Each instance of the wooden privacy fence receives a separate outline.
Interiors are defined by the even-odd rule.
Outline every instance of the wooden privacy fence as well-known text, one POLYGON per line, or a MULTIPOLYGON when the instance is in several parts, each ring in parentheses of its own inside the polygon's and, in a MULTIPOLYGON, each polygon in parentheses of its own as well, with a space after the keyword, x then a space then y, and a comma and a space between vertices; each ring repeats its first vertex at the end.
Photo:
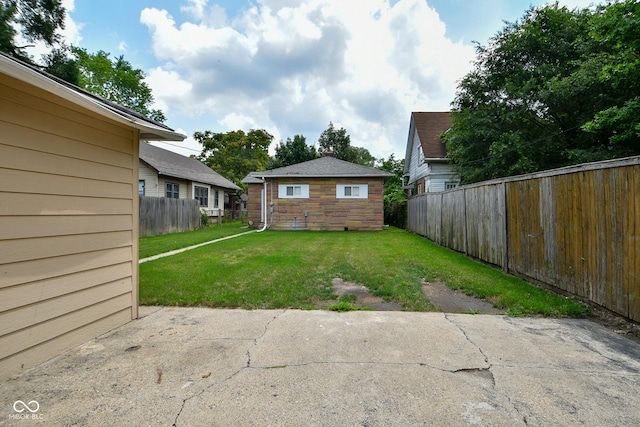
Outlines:
POLYGON ((179 232, 194 230, 200 226, 201 218, 201 214, 198 200, 192 199, 175 199, 160 197, 151 197, 139 196, 139 237, 179 232))
POLYGON ((442 193, 425 193, 409 199, 407 229, 442 245, 503 268, 506 272, 550 286, 590 301, 633 320, 640 321, 640 156, 623 159, 586 164, 465 186, 442 193))

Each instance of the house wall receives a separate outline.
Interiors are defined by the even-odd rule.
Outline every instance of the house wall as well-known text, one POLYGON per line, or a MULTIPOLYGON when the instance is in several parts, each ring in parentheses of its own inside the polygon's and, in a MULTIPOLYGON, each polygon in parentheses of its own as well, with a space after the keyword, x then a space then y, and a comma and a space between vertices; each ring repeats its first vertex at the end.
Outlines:
MULTIPOLYGON (((281 178, 268 180, 267 191, 267 209, 273 208, 273 212, 268 214, 269 229, 280 230, 293 230, 297 229, 314 230, 364 230, 380 230, 384 228, 383 195, 384 187, 383 180, 379 178, 316 178, 308 179, 281 178), (368 197, 356 199, 337 199, 336 194, 336 184, 368 184, 368 197), (309 198, 278 199, 278 185, 299 185, 309 183, 309 198)), ((260 195, 264 185, 256 184, 250 184, 248 205, 249 219, 256 226, 260 226, 260 195)))
POLYGON ((459 177, 453 170, 447 161, 439 161, 433 162, 425 159, 418 134, 412 124, 411 130, 412 134, 412 145, 408 171, 409 173, 408 185, 416 184, 416 194, 420 194, 424 192, 433 192, 446 191, 446 183, 452 183, 459 184, 459 177))
POLYGON ((429 166, 423 161, 424 157, 420 141, 418 134, 412 126, 413 133, 412 134, 412 144, 409 168, 409 180, 408 184, 410 185, 426 175, 429 170, 429 166))
POLYGON ((157 197, 165 197, 166 183, 177 183, 179 186, 179 198, 182 199, 189 198, 193 198, 192 192, 189 192, 189 182, 185 180, 171 177, 159 176, 158 179, 158 184, 157 197))
POLYGON ((224 208, 225 196, 224 189, 211 186, 210 184, 198 183, 176 178, 166 177, 159 177, 157 172, 142 162, 139 163, 139 180, 145 180, 145 196, 150 197, 165 197, 165 190, 167 182, 175 183, 179 184, 179 198, 183 199, 195 197, 195 186, 207 188, 209 192, 208 206, 204 208, 212 218, 219 215, 224 216, 224 208), (219 191, 219 203, 217 207, 215 205, 215 191, 219 191))
POLYGON ((140 162, 139 165, 139 180, 145 180, 145 192, 144 196, 151 197, 164 197, 164 187, 162 187, 162 190, 159 194, 159 187, 158 176, 156 171, 150 168, 144 163, 140 162))
POLYGON ((139 132, 135 129, 97 115, 65 100, 0 72, 0 278, 0 378, 5 378, 136 318, 138 301, 138 201, 137 192, 139 132))
POLYGON ((248 184, 247 195, 247 200, 246 204, 247 210, 247 219, 250 226, 258 228, 263 226, 261 215, 261 193, 264 187, 263 184, 248 184))
POLYGON ((429 162, 428 167, 428 173, 424 177, 424 192, 434 192, 445 191, 447 183, 459 185, 459 177, 448 163, 440 162, 429 162))

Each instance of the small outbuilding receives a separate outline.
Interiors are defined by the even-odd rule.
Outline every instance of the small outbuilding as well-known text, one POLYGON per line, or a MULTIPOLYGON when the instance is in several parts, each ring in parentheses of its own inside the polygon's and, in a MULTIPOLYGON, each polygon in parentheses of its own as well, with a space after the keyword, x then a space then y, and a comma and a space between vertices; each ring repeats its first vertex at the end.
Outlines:
POLYGON ((0 53, 0 176, 3 183, 0 189, 0 378, 8 377, 138 317, 138 194, 137 189, 140 140, 182 141, 185 137, 132 111, 98 97, 0 53))
POLYGON ((384 181, 394 175, 385 171, 348 162, 331 157, 323 157, 310 161, 262 172, 252 172, 242 181, 248 185, 248 218, 250 226, 282 230, 382 230, 384 226, 384 181))

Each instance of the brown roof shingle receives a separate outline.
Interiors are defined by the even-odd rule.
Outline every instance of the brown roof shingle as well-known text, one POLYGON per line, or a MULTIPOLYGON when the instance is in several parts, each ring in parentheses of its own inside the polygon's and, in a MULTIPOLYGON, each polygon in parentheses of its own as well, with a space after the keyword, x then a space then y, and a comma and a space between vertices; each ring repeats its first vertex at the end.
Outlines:
POLYGON ((452 120, 450 112, 412 112, 412 118, 417 133, 419 137, 423 152, 425 158, 432 159, 443 159, 447 157, 446 145, 437 137, 452 127, 452 120))

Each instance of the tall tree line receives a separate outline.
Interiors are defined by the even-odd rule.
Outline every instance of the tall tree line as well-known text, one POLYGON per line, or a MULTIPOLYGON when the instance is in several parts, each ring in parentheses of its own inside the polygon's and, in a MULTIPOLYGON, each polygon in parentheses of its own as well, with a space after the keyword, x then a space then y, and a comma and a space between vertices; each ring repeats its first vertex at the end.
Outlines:
POLYGON ((461 80, 452 106, 453 128, 441 136, 447 145, 449 156, 465 183, 536 171, 573 164, 640 154, 640 1, 626 0, 610 2, 592 9, 569 9, 555 4, 529 9, 519 21, 507 25, 484 46, 478 45, 474 69, 461 80))

